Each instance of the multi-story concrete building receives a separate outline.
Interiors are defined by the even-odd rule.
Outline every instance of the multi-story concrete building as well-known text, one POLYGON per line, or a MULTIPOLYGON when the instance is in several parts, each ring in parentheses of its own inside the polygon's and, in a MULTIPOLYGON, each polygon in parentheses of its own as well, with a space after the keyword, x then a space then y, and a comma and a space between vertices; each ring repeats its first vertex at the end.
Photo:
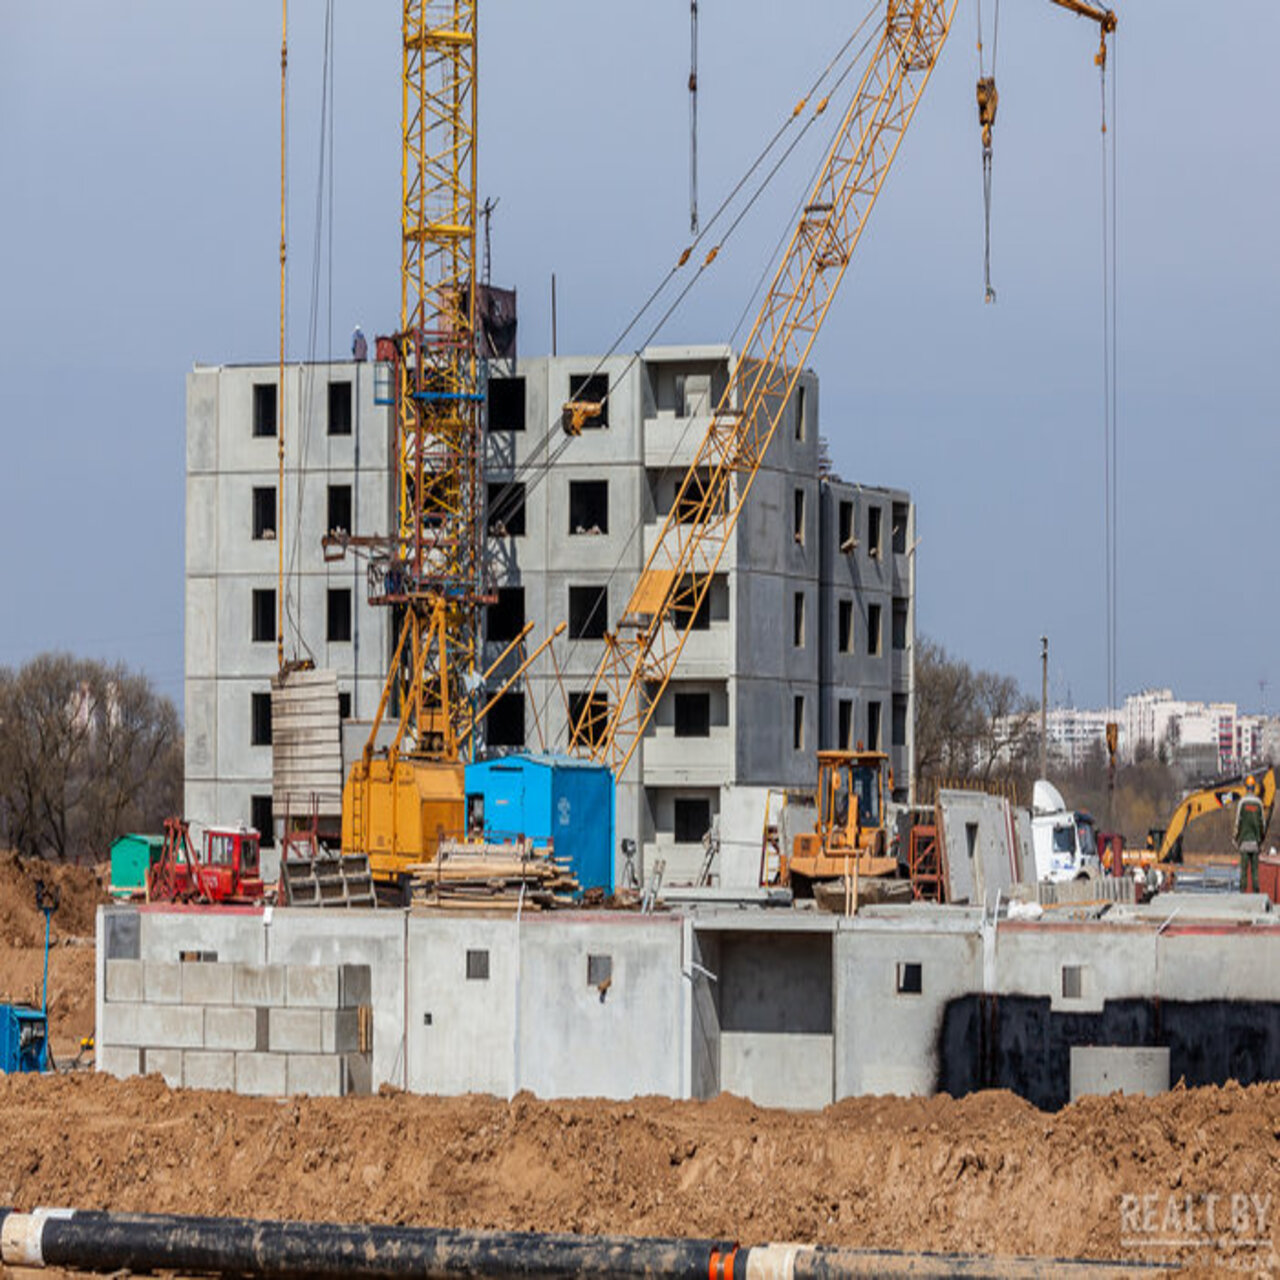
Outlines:
MULTIPOLYGON (((704 836, 718 830, 719 854, 711 873, 737 883, 755 880, 768 788, 812 788, 818 747, 866 745, 889 751, 900 793, 911 776, 914 510, 907 493, 846 484, 820 466, 817 378, 807 371, 766 456, 676 671, 618 788, 618 838, 635 842, 639 867, 664 857, 668 882, 695 879, 704 863, 704 836)), ((484 725, 485 750, 563 749, 571 708, 580 707, 603 651, 605 631, 615 628, 729 377, 733 353, 726 347, 651 348, 638 357, 529 359, 489 381, 486 468, 495 603, 487 608, 486 643, 491 660, 528 621, 535 641, 566 620, 554 667, 543 662, 497 704, 484 725), (561 429, 561 408, 571 397, 602 399, 605 411, 573 438, 561 429)), ((274 602, 277 544, 262 534, 259 513, 274 512, 276 434, 259 415, 275 392, 274 367, 195 369, 188 388, 187 808, 194 813, 265 820, 270 787, 269 721, 260 720, 275 661, 274 602)), ((325 563, 319 540, 328 527, 383 533, 390 527, 389 409, 374 402, 375 367, 344 364, 287 370, 286 645, 336 670, 350 719, 372 715, 393 641, 384 611, 367 606, 357 566, 325 563)))

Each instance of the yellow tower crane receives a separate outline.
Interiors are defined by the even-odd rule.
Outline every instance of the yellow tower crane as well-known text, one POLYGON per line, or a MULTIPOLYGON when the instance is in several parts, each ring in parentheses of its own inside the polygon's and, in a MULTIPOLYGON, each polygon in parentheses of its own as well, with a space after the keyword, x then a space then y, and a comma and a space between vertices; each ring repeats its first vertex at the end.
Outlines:
POLYGON ((464 783, 460 747, 471 731, 481 606, 486 598, 479 370, 476 337, 476 166, 477 0, 403 0, 402 49, 401 295, 400 329, 391 342, 397 530, 388 537, 343 538, 339 550, 360 545, 368 552, 368 600, 393 609, 399 636, 369 741, 347 777, 343 798, 343 849, 368 853, 376 880, 393 880, 404 864, 432 856, 439 833, 462 828, 464 783), (375 750, 375 739, 387 714, 399 712, 394 738, 385 752, 375 750))

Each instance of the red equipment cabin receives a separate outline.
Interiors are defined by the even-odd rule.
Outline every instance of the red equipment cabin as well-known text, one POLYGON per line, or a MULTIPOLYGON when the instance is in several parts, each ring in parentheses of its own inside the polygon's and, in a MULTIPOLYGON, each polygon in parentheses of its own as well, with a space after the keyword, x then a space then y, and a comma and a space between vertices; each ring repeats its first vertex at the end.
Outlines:
POLYGON ((165 845, 161 857, 150 870, 148 877, 148 898, 153 901, 228 903, 256 903, 262 900, 264 893, 260 861, 260 835, 255 829, 244 826, 212 826, 205 829, 203 843, 199 856, 193 850, 186 820, 170 819, 165 822, 165 845))

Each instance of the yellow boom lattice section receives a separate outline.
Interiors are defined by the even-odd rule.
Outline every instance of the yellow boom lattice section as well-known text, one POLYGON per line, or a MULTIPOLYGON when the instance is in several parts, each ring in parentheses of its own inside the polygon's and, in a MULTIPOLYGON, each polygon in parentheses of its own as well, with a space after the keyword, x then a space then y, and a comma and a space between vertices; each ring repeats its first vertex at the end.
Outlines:
POLYGON ((620 778, 659 701, 707 595, 742 508, 915 109, 951 28, 957 0, 889 0, 883 31, 750 334, 705 436, 652 550, 616 633, 607 637, 605 653, 572 734, 575 745, 608 762, 620 778))
POLYGON ((451 760, 467 714, 463 675, 476 666, 479 599, 483 588, 483 527, 477 355, 475 339, 477 0, 405 0, 403 18, 401 331, 397 339, 397 424, 398 546, 380 590, 385 600, 403 604, 416 618, 399 673, 402 706, 410 716, 414 754, 451 760))

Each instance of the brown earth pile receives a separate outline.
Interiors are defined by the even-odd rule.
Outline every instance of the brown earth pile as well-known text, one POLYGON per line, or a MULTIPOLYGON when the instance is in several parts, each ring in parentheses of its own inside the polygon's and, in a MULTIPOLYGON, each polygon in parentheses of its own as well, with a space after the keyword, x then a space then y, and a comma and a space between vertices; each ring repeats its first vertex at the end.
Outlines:
MULTIPOLYGON (((602 1233, 728 1237, 748 1243, 778 1240, 895 1248, 1170 1261, 1171 1255, 1200 1266, 1230 1262, 1249 1271, 1276 1265, 1274 1220, 1280 1216, 1280 1085, 1176 1090, 1160 1098, 1090 1098, 1049 1116, 1007 1093, 925 1099, 863 1098, 804 1115, 769 1111, 727 1096, 702 1104, 647 1098, 630 1102, 442 1099, 388 1092, 369 1099, 264 1101, 169 1089, 157 1078, 119 1082, 93 1075, 0 1079, 0 1204, 37 1205, 602 1233), (1202 1225, 1207 1194, 1269 1196, 1261 1250, 1229 1234, 1226 1252, 1193 1235, 1183 1207, 1190 1196, 1202 1225), (1123 1217, 1148 1196, 1155 1216, 1123 1217)), ((1230 1214, 1218 1209, 1220 1234, 1230 1214)))
POLYGON ((37 880, 43 879, 47 887, 57 889, 60 900, 51 922, 51 935, 55 941, 71 938, 94 938, 96 907, 107 900, 106 885, 109 874, 106 866, 90 867, 58 864, 36 859, 23 859, 13 852, 0 852, 0 943, 13 947, 43 947, 46 918, 35 906, 35 887, 37 880))

